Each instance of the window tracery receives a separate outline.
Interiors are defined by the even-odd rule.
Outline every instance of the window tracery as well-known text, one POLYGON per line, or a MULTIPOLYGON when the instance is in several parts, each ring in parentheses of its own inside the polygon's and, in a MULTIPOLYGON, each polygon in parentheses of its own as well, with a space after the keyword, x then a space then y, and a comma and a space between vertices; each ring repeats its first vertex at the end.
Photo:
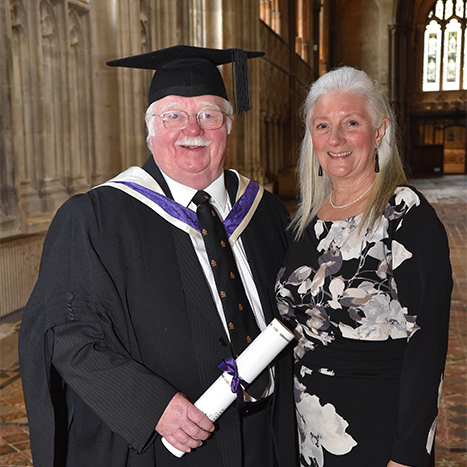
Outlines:
POLYGON ((467 14, 467 0, 437 0, 428 14, 424 35, 423 80, 422 91, 456 90, 467 89, 467 73, 464 69, 467 64, 467 36, 466 32, 467 14))

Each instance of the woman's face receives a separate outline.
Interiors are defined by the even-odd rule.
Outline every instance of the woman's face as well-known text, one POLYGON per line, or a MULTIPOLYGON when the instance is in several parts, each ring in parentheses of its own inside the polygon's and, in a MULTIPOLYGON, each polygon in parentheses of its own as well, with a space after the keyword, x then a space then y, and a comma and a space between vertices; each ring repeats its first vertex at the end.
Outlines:
POLYGON ((324 171, 329 174, 333 182, 344 180, 352 183, 370 177, 374 177, 375 171, 375 150, 379 145, 389 123, 388 119, 384 118, 379 128, 374 127, 367 103, 360 95, 353 93, 334 93, 320 98, 314 108, 308 122, 308 126, 311 134, 314 149, 320 164, 324 171))

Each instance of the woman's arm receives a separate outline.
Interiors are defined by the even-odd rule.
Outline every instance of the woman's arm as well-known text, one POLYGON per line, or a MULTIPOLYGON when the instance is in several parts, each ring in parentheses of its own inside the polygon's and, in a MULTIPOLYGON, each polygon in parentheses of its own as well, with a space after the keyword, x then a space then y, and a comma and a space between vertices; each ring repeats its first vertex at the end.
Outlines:
POLYGON ((409 188, 404 188, 398 199, 406 204, 402 218, 395 221, 394 230, 391 235, 393 260, 393 272, 398 299, 407 315, 409 335, 402 366, 400 389, 398 424, 390 459, 396 459, 404 464, 421 466, 428 465, 428 459, 434 448, 433 444, 448 341, 450 301, 452 282, 448 243, 445 231, 434 210, 422 196, 409 188))

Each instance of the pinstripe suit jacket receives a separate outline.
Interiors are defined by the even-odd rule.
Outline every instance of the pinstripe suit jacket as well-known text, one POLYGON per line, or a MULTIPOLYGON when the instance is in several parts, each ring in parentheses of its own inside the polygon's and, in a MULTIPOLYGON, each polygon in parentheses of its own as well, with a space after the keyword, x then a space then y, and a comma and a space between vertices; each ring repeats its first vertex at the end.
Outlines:
MULTIPOLYGON (((233 409, 228 409, 217 422, 217 430, 205 445, 180 459, 175 458, 162 445, 154 428, 171 398, 179 390, 195 401, 220 373, 216 364, 230 355, 226 336, 189 236, 167 222, 142 203, 114 188, 102 187, 70 199, 58 212, 50 228, 44 247, 39 279, 25 310, 20 335, 20 362, 31 433, 31 445, 35 467, 98 467, 211 466, 241 467, 241 432, 239 414, 233 409)), ((274 196, 265 192, 257 211, 241 236, 268 322, 277 314, 272 291, 276 273, 281 266, 286 247, 285 227, 288 221, 286 210, 274 196)), ((286 351, 276 362, 276 384, 272 424, 275 428, 277 449, 281 467, 293 466, 295 457, 291 357, 286 351)), ((171 196, 163 178, 151 157, 144 167, 171 196)), ((226 171, 226 183, 230 196, 236 192, 236 178, 226 171)))

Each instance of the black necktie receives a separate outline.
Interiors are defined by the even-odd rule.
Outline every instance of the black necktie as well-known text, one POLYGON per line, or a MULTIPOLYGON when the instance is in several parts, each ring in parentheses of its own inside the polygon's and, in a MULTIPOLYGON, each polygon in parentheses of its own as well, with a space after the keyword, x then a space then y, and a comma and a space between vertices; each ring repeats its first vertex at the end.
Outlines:
MULTIPOLYGON (((210 195, 203 191, 198 191, 193 198, 193 203, 197 205, 197 215, 199 227, 203 238, 223 308, 230 334, 230 338, 234 356, 237 357, 260 332, 247 296, 222 222, 210 202, 210 195)), ((268 384, 268 372, 263 372, 248 389, 248 393, 257 398, 261 396, 268 384)))

